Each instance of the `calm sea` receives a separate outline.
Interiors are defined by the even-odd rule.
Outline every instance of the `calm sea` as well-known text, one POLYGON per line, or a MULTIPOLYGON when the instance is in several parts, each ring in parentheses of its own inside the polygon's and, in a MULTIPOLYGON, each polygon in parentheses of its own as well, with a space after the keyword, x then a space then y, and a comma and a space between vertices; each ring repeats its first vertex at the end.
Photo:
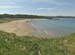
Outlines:
POLYGON ((49 34, 50 34, 54 36, 67 35, 65 34, 75 33, 75 18, 60 18, 56 19, 42 19, 32 20, 31 23, 33 27, 39 30, 42 30, 42 32, 45 31, 49 34), (51 34, 51 33, 52 33, 53 34, 51 34))

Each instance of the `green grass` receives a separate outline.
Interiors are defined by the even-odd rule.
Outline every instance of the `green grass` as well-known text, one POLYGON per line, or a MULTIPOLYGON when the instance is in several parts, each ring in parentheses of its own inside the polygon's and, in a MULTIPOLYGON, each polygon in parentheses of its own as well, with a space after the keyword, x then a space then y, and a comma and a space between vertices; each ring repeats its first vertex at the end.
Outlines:
POLYGON ((21 20, 25 18, 0 18, 0 23, 4 23, 17 20, 21 20))
POLYGON ((15 34, 11 33, 12 34, 0 31, 0 55, 75 55, 75 34, 68 35, 60 38, 54 38, 56 39, 50 38, 52 39, 47 39, 39 38, 41 39, 33 37, 24 36, 20 37, 22 36, 16 36, 15 34))

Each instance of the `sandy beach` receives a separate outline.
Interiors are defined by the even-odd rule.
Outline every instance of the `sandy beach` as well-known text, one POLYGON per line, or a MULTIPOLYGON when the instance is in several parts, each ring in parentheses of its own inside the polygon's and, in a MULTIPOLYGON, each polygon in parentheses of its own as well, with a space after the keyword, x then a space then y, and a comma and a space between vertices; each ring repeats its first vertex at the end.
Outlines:
MULTIPOLYGON (((44 33, 39 30, 38 30, 28 23, 32 20, 30 19, 25 19, 23 20, 19 20, 13 21, 6 23, 4 23, 0 24, 0 31, 4 31, 10 33, 15 33, 16 35, 23 36, 30 36, 41 37, 45 37, 45 33, 44 35, 45 31, 44 33)), ((38 20, 36 19, 35 19, 33 20, 38 20)))

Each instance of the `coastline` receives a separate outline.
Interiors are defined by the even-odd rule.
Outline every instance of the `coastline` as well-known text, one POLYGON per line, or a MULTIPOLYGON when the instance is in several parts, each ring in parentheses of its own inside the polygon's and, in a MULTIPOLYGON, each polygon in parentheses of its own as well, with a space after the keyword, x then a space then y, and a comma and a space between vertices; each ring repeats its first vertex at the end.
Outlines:
POLYGON ((13 21, 6 23, 1 23, 0 26, 0 31, 2 31, 10 33, 14 33, 19 36, 32 36, 40 38, 42 37, 43 38, 47 38, 46 33, 39 30, 33 27, 30 23, 31 21, 36 20, 40 20, 38 19, 32 19, 34 20, 30 19, 25 19, 23 20, 19 20, 13 21))

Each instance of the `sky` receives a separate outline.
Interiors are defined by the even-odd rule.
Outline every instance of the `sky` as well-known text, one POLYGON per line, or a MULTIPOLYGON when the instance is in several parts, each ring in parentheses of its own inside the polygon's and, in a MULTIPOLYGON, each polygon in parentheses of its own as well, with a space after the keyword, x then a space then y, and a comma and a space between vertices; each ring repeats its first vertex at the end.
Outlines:
POLYGON ((0 14, 5 14, 3 13, 10 14, 26 14, 35 15, 39 15, 52 16, 63 16, 61 15, 66 16, 75 16, 75 0, 0 0, 0 14))

